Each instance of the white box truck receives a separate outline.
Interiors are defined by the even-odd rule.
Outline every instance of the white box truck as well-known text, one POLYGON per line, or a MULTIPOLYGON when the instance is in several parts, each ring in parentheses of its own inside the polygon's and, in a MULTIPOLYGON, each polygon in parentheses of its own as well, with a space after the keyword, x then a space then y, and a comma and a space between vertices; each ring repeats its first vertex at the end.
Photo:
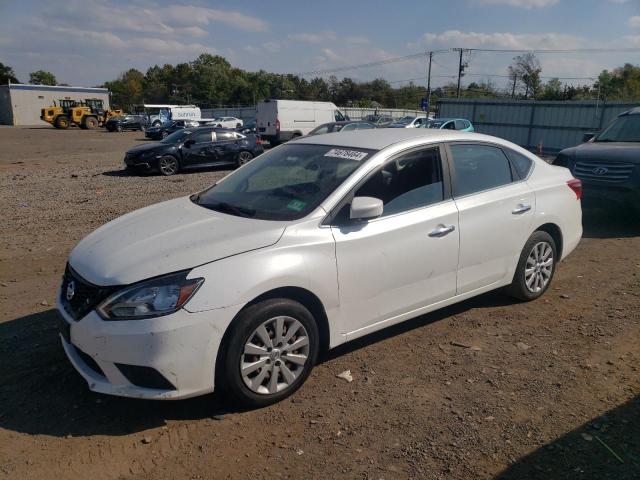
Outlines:
POLYGON ((309 133, 314 128, 325 123, 348 120, 332 102, 321 102, 286 100, 266 100, 258 103, 256 107, 256 113, 257 133, 263 138, 275 145, 309 133))

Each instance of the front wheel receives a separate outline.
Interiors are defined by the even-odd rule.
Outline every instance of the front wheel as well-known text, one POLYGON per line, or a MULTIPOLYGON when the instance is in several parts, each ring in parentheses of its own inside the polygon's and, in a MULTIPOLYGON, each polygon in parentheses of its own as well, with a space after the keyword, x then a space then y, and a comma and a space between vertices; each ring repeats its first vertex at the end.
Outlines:
POLYGON ((513 296, 519 299, 527 301, 533 300, 539 298, 548 288, 552 280, 555 271, 557 259, 557 248, 554 240, 547 232, 541 231, 536 231, 530 236, 525 245, 521 254, 512 283, 507 287, 507 291, 513 296))
POLYGON ((164 155, 159 160, 158 167, 161 174, 166 176, 170 176, 176 174, 179 170, 179 164, 177 159, 171 155, 164 155))
POLYGON ((249 307, 240 313, 234 322, 222 348, 216 383, 243 404, 253 407, 262 407, 284 399, 296 391, 308 377, 315 363, 319 347, 319 334, 317 325, 313 316, 303 305, 293 300, 276 298, 263 301, 249 307))

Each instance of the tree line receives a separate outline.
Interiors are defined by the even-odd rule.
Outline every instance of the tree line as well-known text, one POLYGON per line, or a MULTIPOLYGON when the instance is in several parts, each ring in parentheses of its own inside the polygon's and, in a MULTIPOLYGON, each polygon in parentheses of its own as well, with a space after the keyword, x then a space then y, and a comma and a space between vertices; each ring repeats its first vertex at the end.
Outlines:
MULTIPOLYGON (((410 82, 406 85, 395 87, 383 78, 364 82, 347 77, 340 79, 336 77, 307 79, 294 74, 279 74, 262 71, 251 72, 234 67, 222 56, 202 54, 193 61, 175 64, 155 65, 143 72, 132 68, 121 74, 118 78, 104 83, 101 87, 108 88, 112 94, 111 105, 129 110, 142 103, 161 103, 196 104, 204 108, 224 106, 254 105, 257 101, 268 98, 331 101, 341 106, 419 109, 422 98, 427 96, 426 87, 410 82)), ((541 64, 532 52, 515 57, 507 69, 508 87, 499 88, 490 80, 469 83, 459 91, 460 96, 467 98, 504 98, 550 100, 585 100, 598 98, 604 101, 640 101, 640 67, 628 63, 611 71, 603 70, 594 82, 580 86, 564 83, 557 77, 543 82, 541 64)), ((457 85, 452 82, 431 91, 432 105, 440 98, 458 97, 457 85)), ((56 85, 56 78, 51 72, 40 70, 30 73, 29 84, 56 85)), ((19 83, 12 68, 0 63, 0 84, 19 83)))

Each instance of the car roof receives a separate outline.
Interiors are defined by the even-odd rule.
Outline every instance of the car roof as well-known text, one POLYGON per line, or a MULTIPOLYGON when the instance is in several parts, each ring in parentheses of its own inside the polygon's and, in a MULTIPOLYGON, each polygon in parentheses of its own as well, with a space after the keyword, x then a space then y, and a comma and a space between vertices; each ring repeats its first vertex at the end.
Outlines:
POLYGON ((640 107, 636 107, 624 112, 618 115, 619 116, 633 115, 640 114, 640 107))
POLYGON ((387 147, 400 142, 423 139, 428 142, 451 141, 463 141, 467 140, 484 141, 509 145, 510 143, 498 138, 481 134, 451 130, 429 129, 377 129, 373 130, 360 130, 352 132, 341 132, 300 138, 295 140, 295 144, 305 144, 328 145, 340 147, 363 148, 381 150, 387 147))

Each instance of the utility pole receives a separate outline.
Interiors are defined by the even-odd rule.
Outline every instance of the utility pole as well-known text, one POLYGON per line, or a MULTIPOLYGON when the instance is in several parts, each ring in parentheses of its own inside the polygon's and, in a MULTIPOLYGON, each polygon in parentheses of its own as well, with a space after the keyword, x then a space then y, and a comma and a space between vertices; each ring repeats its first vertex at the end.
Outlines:
POLYGON ((453 50, 459 50, 459 68, 458 72, 457 91, 457 98, 460 98, 461 88, 461 78, 463 74, 464 69, 463 60, 463 55, 464 49, 460 48, 456 49, 453 50))
POLYGON ((515 74, 514 73, 514 78, 513 82, 511 98, 513 99, 515 96, 515 91, 517 79, 517 75, 515 74))
MULTIPOLYGON (((431 83, 431 71, 432 65, 433 51, 430 51, 429 54, 428 76, 427 95, 427 104, 429 105, 429 109, 430 109, 431 89, 430 87, 431 83)), ((427 116, 429 112, 427 110, 427 116)))

